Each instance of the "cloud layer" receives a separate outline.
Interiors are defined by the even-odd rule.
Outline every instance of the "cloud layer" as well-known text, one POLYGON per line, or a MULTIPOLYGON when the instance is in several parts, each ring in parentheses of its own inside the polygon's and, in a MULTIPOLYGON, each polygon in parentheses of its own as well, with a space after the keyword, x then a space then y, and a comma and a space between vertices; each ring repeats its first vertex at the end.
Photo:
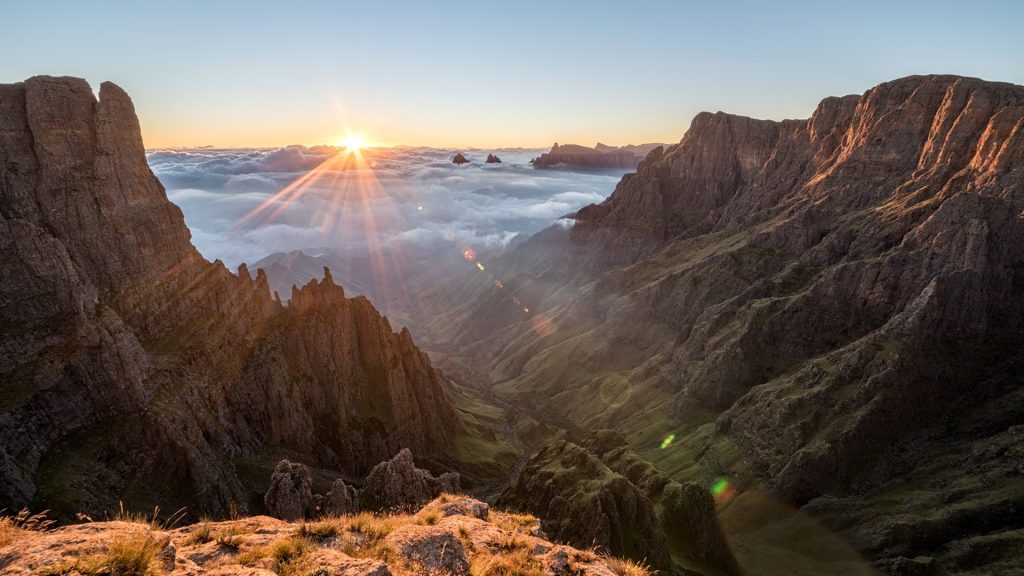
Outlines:
POLYGON ((463 152, 474 162, 460 167, 450 163, 454 150, 423 148, 390 148, 365 151, 361 157, 339 156, 338 148, 290 146, 278 149, 216 149, 152 150, 148 155, 150 166, 167 189, 169 198, 182 208, 196 247, 209 259, 221 259, 230 266, 255 261, 273 252, 328 249, 338 252, 361 246, 399 248, 414 254, 428 254, 437 249, 469 245, 479 250, 502 246, 518 234, 532 234, 585 205, 603 200, 613 189, 623 172, 582 172, 535 170, 527 163, 542 151, 514 149, 463 152), (487 165, 482 162, 490 151, 500 156, 504 163, 487 165))

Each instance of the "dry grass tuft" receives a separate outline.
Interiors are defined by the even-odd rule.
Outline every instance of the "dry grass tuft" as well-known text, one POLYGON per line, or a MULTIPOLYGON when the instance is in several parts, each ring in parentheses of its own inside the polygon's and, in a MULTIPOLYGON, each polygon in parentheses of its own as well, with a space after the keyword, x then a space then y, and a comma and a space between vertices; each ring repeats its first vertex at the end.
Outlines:
POLYGON ((471 561, 470 572, 471 576, 544 576, 544 572, 540 561, 537 557, 533 556, 525 548, 509 552, 494 553, 483 552, 474 556, 471 561))
POLYGON ((536 528, 540 528, 540 522, 535 516, 528 514, 522 514, 503 511, 492 510, 489 515, 489 521, 494 525, 502 530, 527 534, 536 528))
POLYGON ((296 535, 273 542, 269 545, 248 550, 237 557, 236 561, 243 566, 250 566, 265 558, 273 559, 273 570, 280 576, 296 576, 304 573, 306 556, 311 552, 316 549, 317 545, 306 538, 299 535, 296 535))
POLYGON ((440 513, 433 511, 427 511, 416 515, 416 523, 420 525, 428 525, 428 526, 437 524, 441 517, 440 513))
POLYGON ((370 540, 378 540, 388 535, 398 527, 412 522, 411 516, 376 516, 370 513, 364 512, 352 517, 344 518, 347 522, 347 530, 365 535, 370 540))
POLYGON ((213 530, 209 522, 210 521, 203 521, 196 525, 189 537, 187 541, 188 543, 197 544, 203 544, 213 540, 213 530))
POLYGON ((153 511, 151 515, 144 513, 130 512, 125 509, 123 502, 118 502, 118 512, 114 515, 113 520, 117 521, 139 523, 148 525, 151 529, 161 531, 171 530, 183 519, 186 514, 186 508, 181 508, 163 520, 160 520, 160 506, 154 507, 153 511))
POLYGON ((514 533, 506 533, 497 541, 497 549, 508 552, 511 551, 525 550, 529 548, 529 543, 521 535, 514 533))
POLYGON ((27 508, 23 508, 15 516, 7 515, 5 510, 0 510, 0 548, 14 541, 26 531, 45 531, 50 530, 56 522, 47 517, 48 509, 33 515, 27 508))
POLYGON ((605 564, 618 576, 650 576, 654 573, 650 567, 642 563, 639 563, 632 560, 612 557, 603 558, 605 564))
POLYGON ((233 525, 212 534, 213 539, 221 546, 237 550, 241 547, 245 540, 242 535, 249 533, 249 530, 245 530, 235 525, 233 525))
POLYGON ((303 522, 300 526, 298 532, 299 535, 312 540, 325 540, 336 537, 345 530, 345 518, 335 518, 309 523, 303 522))
POLYGON ((113 541, 105 553, 78 557, 72 561, 65 561, 43 569, 39 572, 39 576, 52 576, 74 574, 85 576, 156 576, 162 572, 154 563, 158 553, 166 546, 167 540, 159 541, 150 533, 124 537, 113 541))

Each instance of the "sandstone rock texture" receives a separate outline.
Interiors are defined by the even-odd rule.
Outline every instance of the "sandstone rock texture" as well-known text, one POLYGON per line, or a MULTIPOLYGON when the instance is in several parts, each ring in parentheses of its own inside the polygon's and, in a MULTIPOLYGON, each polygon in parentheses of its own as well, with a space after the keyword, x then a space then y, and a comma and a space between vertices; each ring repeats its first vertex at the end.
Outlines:
POLYGON ((120 499, 135 508, 189 506, 192 511, 222 512, 233 502, 258 506, 261 492, 243 482, 236 465, 265 462, 267 453, 285 449, 309 457, 308 463, 360 474, 404 446, 426 453, 440 446, 458 424, 441 377, 405 330, 396 333, 365 298, 348 299, 329 276, 295 291, 289 308, 272 299, 264 272, 231 274, 220 262, 207 262, 193 247, 180 210, 167 200, 164 190, 147 166, 139 125, 129 96, 112 83, 101 84, 98 95, 81 79, 38 77, 0 88, 0 353, 0 508, 41 507, 65 516, 114 510, 120 499))
POLYGON ((439 573, 457 576, 466 576, 469 572, 469 561, 461 543, 452 530, 439 526, 416 526, 406 525, 385 536, 384 544, 403 557, 409 559, 428 573, 439 573))
MULTIPOLYGON (((912 76, 881 84, 860 95, 825 98, 808 120, 765 121, 720 112, 698 114, 679 144, 653 150, 604 202, 578 210, 571 227, 553 226, 492 261, 488 268, 503 277, 502 291, 472 278, 456 278, 462 315, 449 315, 430 337, 441 345, 468 352, 508 401, 550 422, 579 429, 617 427, 648 458, 678 478, 707 485, 720 476, 814 512, 882 566, 901 558, 935 557, 938 566, 1011 565, 1024 560, 1008 550, 1021 542, 1018 516, 1006 511, 1024 508, 1024 484, 1006 447, 1020 421, 1021 353, 1024 336, 1024 87, 955 76, 912 76), (657 447, 671 435, 676 441, 663 451, 657 447), (524 304, 510 306, 508 293, 524 304)), ((437 288, 435 307, 455 287, 437 288)))
MULTIPOLYGON (((457 576, 469 574, 541 574, 545 576, 617 576, 624 562, 526 534, 536 519, 515 515, 500 514, 488 521, 472 511, 486 510, 486 504, 467 496, 450 496, 432 502, 417 514, 379 517, 354 516, 336 517, 313 523, 290 523, 260 515, 231 521, 204 522, 177 528, 158 528, 144 522, 111 521, 76 524, 40 533, 0 524, 0 571, 11 576, 34 576, 38 574, 101 573, 128 552, 140 560, 139 564, 115 564, 143 571, 175 576, 300 574, 342 576, 457 576), (427 521, 426 511, 445 509, 452 513, 427 521)), ((649 576, 651 572, 635 567, 628 576, 649 576)))

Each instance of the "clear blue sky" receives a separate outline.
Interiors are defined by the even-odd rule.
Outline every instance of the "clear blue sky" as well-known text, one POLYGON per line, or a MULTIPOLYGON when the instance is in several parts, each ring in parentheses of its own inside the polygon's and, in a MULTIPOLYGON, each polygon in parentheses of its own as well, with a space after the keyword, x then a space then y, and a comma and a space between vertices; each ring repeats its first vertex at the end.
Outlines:
POLYGON ((862 92, 876 83, 913 73, 953 73, 1024 84, 1024 1, 928 2, 692 2, 688 1, 390 2, 247 1, 243 2, 54 1, 34 0, 4 4, 0 29, 0 82, 14 82, 35 74, 80 75, 94 84, 112 79, 131 93, 141 118, 147 145, 270 145, 332 143, 351 129, 378 143, 453 146, 547 146, 553 141, 614 144, 679 140, 693 115, 702 110, 724 110, 765 118, 806 117, 823 96, 862 92))

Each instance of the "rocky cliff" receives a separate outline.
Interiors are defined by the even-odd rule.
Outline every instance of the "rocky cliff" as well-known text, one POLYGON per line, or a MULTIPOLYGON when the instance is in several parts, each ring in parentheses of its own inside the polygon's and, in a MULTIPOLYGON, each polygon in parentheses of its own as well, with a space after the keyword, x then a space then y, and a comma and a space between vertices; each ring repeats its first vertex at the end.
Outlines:
POLYGON ((118 87, 104 82, 96 97, 85 80, 37 76, 20 84, 0 85, 0 384, 0 508, 47 507, 61 514, 110 510, 120 498, 132 505, 186 505, 215 513, 251 497, 246 473, 256 467, 262 476, 283 452, 305 455, 305 461, 346 473, 362 473, 405 446, 427 454, 442 444, 458 424, 442 379, 405 330, 397 334, 365 298, 347 299, 329 275, 294 292, 287 308, 272 298, 264 272, 231 274, 220 262, 206 262, 192 246, 182 215, 147 167, 139 127, 130 98, 118 87))
POLYGON ((945 566, 1020 562, 1009 550, 1018 542, 1024 491, 1017 456, 1007 456, 1006 443, 1019 432, 1020 352, 1024 336, 1024 87, 953 76, 915 76, 884 83, 860 95, 824 99, 808 120, 765 121, 721 113, 700 113, 678 145, 653 150, 604 203, 579 210, 569 231, 560 226, 540 233, 488 266, 504 279, 502 290, 457 278, 460 313, 447 317, 435 340, 468 353, 502 396, 550 422, 571 428, 616 427, 657 466, 679 478, 707 482, 723 477, 742 489, 761 490, 823 518, 884 567, 900 564, 899 558, 936 555, 945 566), (503 313, 512 295, 529 313, 503 313), (927 497, 908 486, 926 486, 927 497))

